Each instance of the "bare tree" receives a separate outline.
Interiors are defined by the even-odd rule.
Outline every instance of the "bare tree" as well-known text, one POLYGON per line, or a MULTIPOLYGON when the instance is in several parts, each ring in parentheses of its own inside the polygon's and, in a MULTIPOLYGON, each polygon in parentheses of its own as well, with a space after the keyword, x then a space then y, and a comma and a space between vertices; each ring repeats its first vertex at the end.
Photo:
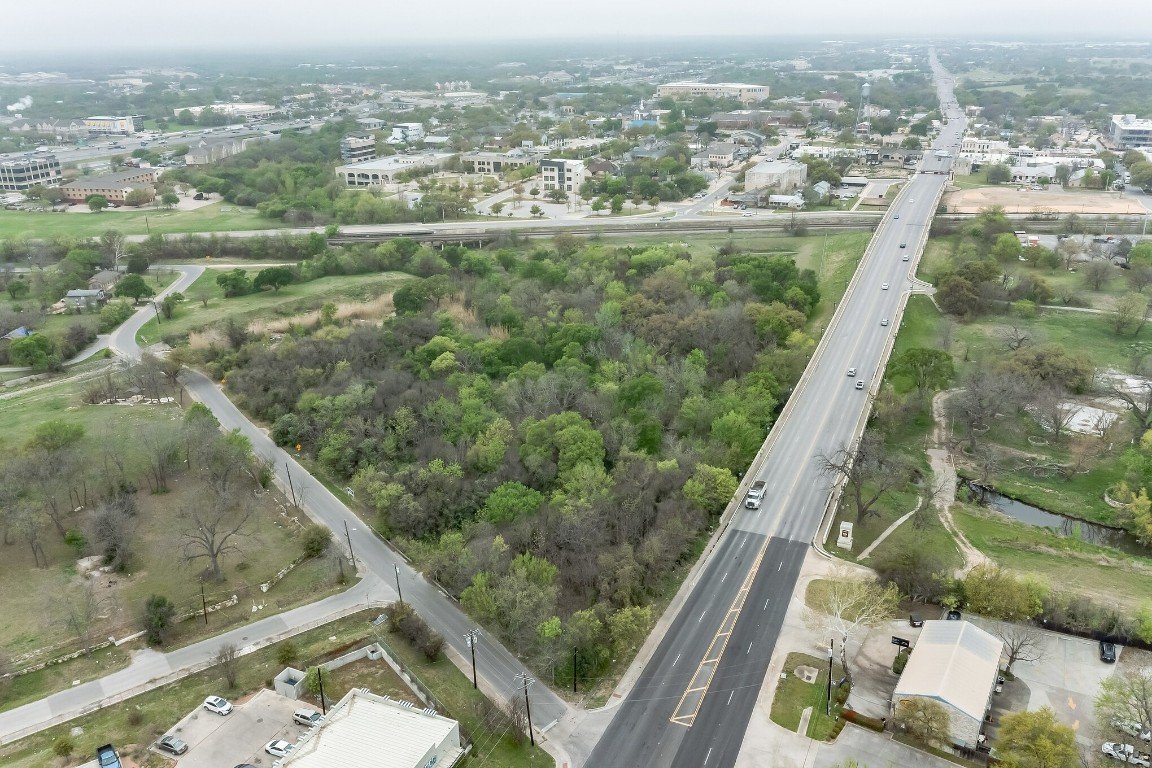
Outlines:
POLYGON ((843 568, 838 568, 828 579, 820 582, 820 588, 809 595, 812 610, 805 614, 805 625, 814 631, 839 639, 841 643, 841 661, 845 674, 849 674, 845 647, 860 630, 879 626, 889 620, 895 615, 901 598, 899 590, 893 583, 884 584, 874 579, 861 577, 843 568))
POLYGON ((201 503, 184 506, 178 514, 185 526, 180 535, 183 557, 187 563, 203 558, 207 559, 213 578, 221 580, 220 558, 225 554, 242 552, 237 541, 247 536, 246 527, 253 514, 252 506, 246 503, 232 504, 223 502, 220 496, 214 494, 201 503))
POLYGON ((1031 342, 1031 336, 1018 326, 1014 325, 1006 328, 1002 328, 998 331, 997 335, 1008 351, 1015 351, 1025 346, 1031 342))
POLYGON ((1041 426, 1050 431, 1056 443, 1062 442, 1068 428, 1074 420, 1079 411, 1079 405, 1069 399, 1068 393, 1061 388, 1054 386, 1041 386, 1036 390, 1032 400, 1032 404, 1041 426))
POLYGON ((65 584, 54 598, 54 603, 63 614, 62 622, 66 630, 72 633, 83 645, 85 654, 89 654, 96 624, 99 620, 107 618, 114 606, 114 602, 110 595, 101 595, 96 584, 96 578, 89 574, 78 587, 71 584, 65 584))
POLYGON ((1152 306, 1144 295, 1129 293, 1115 299, 1110 319, 1113 330, 1117 335, 1130 334, 1134 336, 1138 335, 1148 320, 1149 310, 1152 306))
POLYGON ((1082 275, 1086 285, 1092 290, 1099 291, 1115 276, 1115 269, 1109 261, 1092 261, 1083 266, 1082 275))
POLYGON ((1152 428, 1152 382, 1141 380, 1134 387, 1130 388, 1124 383, 1111 380, 1105 388, 1106 395, 1121 400, 1127 404, 1138 421, 1143 431, 1152 428))
POLYGON ((91 538, 98 552, 103 556, 105 564, 114 571, 121 571, 125 570, 133 555, 133 541, 138 522, 135 498, 131 495, 125 494, 102 499, 93 517, 90 528, 91 538))
POLYGON ((1063 259, 1065 269, 1071 269, 1073 263, 1082 252, 1082 245, 1077 241, 1071 238, 1067 238, 1059 243, 1057 247, 1057 251, 1063 259))
POLYGON ((1146 287, 1152 283, 1152 266, 1140 265, 1133 265, 1127 271, 1127 280, 1130 288, 1138 293, 1142 293, 1146 287))
POLYGON ((950 716, 942 704, 934 700, 917 697, 900 700, 897 704, 895 715, 896 724, 924 744, 931 745, 948 741, 950 736, 950 716))
POLYGON ((1028 626, 1012 624, 1001 624, 997 633, 1004 644, 1004 653, 1008 656, 1005 671, 1011 672, 1013 664, 1018 661, 1029 663, 1035 663, 1043 660, 1047 654, 1042 635, 1037 629, 1028 626))
POLYGON ((42 522, 41 517, 34 508, 25 503, 17 503, 11 513, 12 524, 18 534, 29 547, 33 555, 35 567, 44 568, 48 567, 48 562, 41 539, 42 530, 42 522))
POLYGON ((180 464, 182 441, 180 433, 170 422, 161 422, 143 428, 139 434, 139 442, 148 464, 149 474, 148 482, 153 493, 165 493, 169 490, 168 485, 169 474, 180 464))
POLYGON ((214 660, 219 667, 230 689, 236 689, 240 668, 238 647, 231 643, 223 643, 218 649, 214 660))
POLYGON ((1022 401, 1025 387, 1019 377, 993 370, 985 365, 978 365, 966 379, 964 389, 949 399, 948 406, 952 415, 960 420, 966 430, 970 450, 974 454, 977 450, 977 438, 990 423, 995 414, 1015 408, 1022 401))
POLYGON ((834 482, 843 479, 851 492, 857 513, 857 522, 863 522, 869 515, 874 515, 873 506, 888 492, 903 485, 908 481, 910 473, 906 460, 899 454, 893 455, 887 452, 880 438, 871 432, 864 435, 854 448, 842 447, 830 455, 820 454, 815 458, 822 473, 834 478, 834 482))

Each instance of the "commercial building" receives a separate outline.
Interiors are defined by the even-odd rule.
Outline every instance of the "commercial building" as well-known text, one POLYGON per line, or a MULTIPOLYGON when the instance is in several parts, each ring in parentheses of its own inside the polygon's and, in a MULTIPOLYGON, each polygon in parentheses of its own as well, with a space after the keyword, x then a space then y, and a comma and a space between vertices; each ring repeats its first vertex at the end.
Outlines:
POLYGON ((506 153, 479 151, 473 151, 461 155, 460 159, 463 167, 470 172, 488 174, 501 174, 507 171, 527 167, 535 167, 537 160, 521 150, 514 149, 506 153))
POLYGON ((960 747, 974 749, 978 746, 984 720, 989 708, 989 700, 998 682, 999 666, 1003 645, 1001 640, 966 621, 926 621, 893 693, 892 702, 895 716, 899 716, 901 706, 916 699, 927 699, 940 703, 949 714, 951 742, 960 747))
POLYGON ((540 161, 541 182, 542 188, 545 192, 558 189, 570 193, 577 193, 580 187, 589 176, 583 160, 550 160, 546 159, 540 161))
POLYGON ((458 763, 466 752, 462 749, 458 722, 437 714, 431 709, 419 710, 409 704, 373 694, 364 689, 352 689, 332 708, 320 723, 303 736, 289 755, 277 764, 283 768, 428 768, 450 768, 458 763))
POLYGON ((1152 119, 1139 119, 1133 114, 1113 115, 1111 120, 1110 137, 1112 143, 1116 149, 1126 150, 1142 147, 1152 147, 1152 119))
POLYGON ((376 159, 376 141, 372 135, 365 133, 353 133, 346 136, 341 140, 340 147, 341 159, 346 163, 358 163, 376 159))
POLYGON ((727 142, 714 142, 705 149, 693 156, 692 161, 693 166, 700 167, 722 168, 731 165, 736 159, 739 148, 736 144, 727 142))
POLYGON ((690 99, 702 96, 713 98, 735 98, 745 104, 761 102, 769 99, 769 87, 765 85, 759 85, 739 83, 706 83, 682 81, 658 85, 657 90, 657 97, 671 97, 675 99, 690 99))
POLYGON ((423 139, 425 134, 422 123, 409 122, 411 123, 401 123, 392 127, 392 133, 390 137, 387 141, 390 144, 409 143, 414 143, 423 139))
POLYGON ((334 173, 350 186, 367 187, 380 186, 394 181, 397 174, 422 167, 439 166, 453 156, 449 153, 437 153, 430 152, 413 155, 396 155, 367 161, 360 163, 337 166, 334 173))
POLYGON ((54 154, 39 155, 0 161, 0 190, 21 192, 37 185, 49 186, 57 184, 61 179, 61 164, 54 154))
POLYGON ((802 163, 783 160, 767 160, 761 162, 746 172, 745 177, 745 189, 750 190, 772 188, 782 192, 790 192, 803 188, 807 177, 807 165, 802 163))
POLYGON ((133 134, 143 130, 144 115, 133 115, 131 116, 96 116, 85 118, 82 122, 89 133, 108 135, 114 134, 125 135, 133 134))
POLYGON ((186 110, 198 119, 205 109, 210 109, 216 113, 249 121, 269 118, 278 111, 275 107, 265 104, 243 103, 221 103, 209 105, 174 108, 173 112, 176 117, 186 110))
POLYGON ((92 195, 102 195, 110 202, 120 204, 124 202, 127 194, 135 190, 145 190, 152 194, 154 183, 157 177, 157 170, 150 169, 139 169, 104 175, 86 176, 61 186, 68 203, 83 203, 92 195))

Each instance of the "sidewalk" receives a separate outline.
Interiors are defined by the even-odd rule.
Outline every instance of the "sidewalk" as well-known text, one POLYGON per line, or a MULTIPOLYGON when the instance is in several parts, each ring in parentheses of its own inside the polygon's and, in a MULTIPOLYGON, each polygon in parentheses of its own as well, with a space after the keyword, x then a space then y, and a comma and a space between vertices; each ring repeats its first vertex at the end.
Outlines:
POLYGON ((213 665, 215 656, 221 644, 232 643, 239 647, 241 656, 278 641, 378 603, 372 601, 372 594, 382 598, 387 592, 372 574, 367 574, 360 583, 340 594, 241 626, 191 645, 165 653, 150 649, 134 652, 129 667, 101 678, 51 695, 37 701, 0 714, 0 743, 8 743, 82 715, 167 684, 213 665))

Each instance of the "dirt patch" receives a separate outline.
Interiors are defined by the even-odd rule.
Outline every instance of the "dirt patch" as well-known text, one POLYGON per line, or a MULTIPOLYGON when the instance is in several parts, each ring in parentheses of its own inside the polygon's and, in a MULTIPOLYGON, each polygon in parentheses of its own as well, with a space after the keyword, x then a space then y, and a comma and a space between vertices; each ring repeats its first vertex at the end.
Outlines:
MULTIPOLYGON (((420 700, 384 660, 375 660, 361 659, 334 670, 331 675, 332 690, 324 690, 329 700, 337 701, 353 688, 365 688, 377 695, 388 696, 395 700, 406 701, 421 709, 425 706, 420 700)), ((319 696, 308 695, 304 697, 312 705, 319 707, 319 696)), ((365 643, 361 640, 357 645, 361 646, 365 643)))
POLYGON ((1066 214, 1093 215, 1146 214, 1150 211, 1138 200, 1113 192, 1071 191, 1036 191, 1009 186, 996 186, 947 192, 942 200, 950 213, 977 213, 982 209, 998 205, 1010 214, 1066 214))
MULTIPOLYGON (((394 310, 391 293, 381 295, 368 302, 349 302, 336 304, 335 319, 340 322, 382 320, 392 314, 394 310)), ((285 333, 294 325, 309 327, 317 325, 320 320, 320 311, 316 310, 291 317, 271 320, 255 320, 249 324, 248 329, 252 334, 261 335, 267 332, 278 333, 285 333)), ((190 334, 190 345, 192 339, 190 334)))

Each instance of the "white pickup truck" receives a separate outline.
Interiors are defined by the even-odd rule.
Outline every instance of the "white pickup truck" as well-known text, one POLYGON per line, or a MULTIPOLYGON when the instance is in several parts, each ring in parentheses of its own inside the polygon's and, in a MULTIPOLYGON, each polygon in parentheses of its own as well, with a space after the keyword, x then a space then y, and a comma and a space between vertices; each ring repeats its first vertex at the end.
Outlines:
POLYGON ((766 485, 765 481, 760 480, 754 482, 750 487, 747 493, 744 506, 748 509, 757 510, 761 507, 766 491, 766 485))

